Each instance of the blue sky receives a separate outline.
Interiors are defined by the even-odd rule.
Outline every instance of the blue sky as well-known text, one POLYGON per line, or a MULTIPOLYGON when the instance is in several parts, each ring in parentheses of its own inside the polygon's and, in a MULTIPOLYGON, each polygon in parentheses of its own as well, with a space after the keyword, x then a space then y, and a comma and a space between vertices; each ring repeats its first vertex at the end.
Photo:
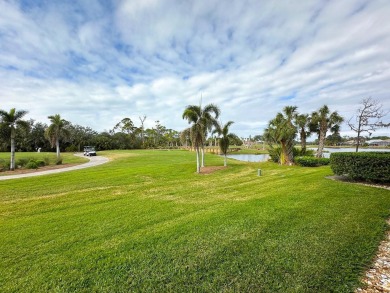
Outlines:
MULTIPOLYGON (((13 108, 29 110, 28 118, 47 123, 49 115, 58 114, 69 121, 101 131, 110 129, 124 117, 129 117, 139 126, 139 116, 147 115, 145 126, 152 127, 157 119, 166 127, 181 130, 188 126, 181 116, 186 105, 199 104, 201 95, 203 104, 216 103, 222 110, 221 122, 236 121, 231 130, 242 137, 261 133, 269 120, 286 105, 296 105, 301 113, 310 113, 325 104, 348 119, 353 116, 363 98, 370 97, 381 101, 385 109, 390 109, 390 0, 301 1, 201 0, 194 1, 166 0, 61 1, 31 0, 20 1, 0 0, 0 108, 7 110, 13 108)), ((344 123, 342 134, 352 134, 344 123)), ((376 133, 390 135, 390 129, 384 129, 376 133)))

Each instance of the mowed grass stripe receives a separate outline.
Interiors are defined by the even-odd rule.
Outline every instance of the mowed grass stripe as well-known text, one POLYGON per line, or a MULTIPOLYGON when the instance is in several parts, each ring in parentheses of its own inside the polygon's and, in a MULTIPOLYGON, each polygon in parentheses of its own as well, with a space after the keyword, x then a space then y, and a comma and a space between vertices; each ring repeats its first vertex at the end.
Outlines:
MULTIPOLYGON (((60 174, 0 183, 1 198, 0 211, 0 241, 2 245, 0 271, 1 291, 121 292, 128 291, 174 291, 317 292, 349 292, 358 285, 359 277, 370 262, 386 228, 385 220, 389 215, 390 202, 389 191, 327 180, 324 176, 332 174, 328 167, 315 168, 283 167, 268 163, 256 164, 229 160, 229 167, 208 175, 195 175, 195 153, 179 151, 117 151, 103 153, 112 159, 108 164, 91 169, 60 174), (257 170, 261 166, 264 176, 258 177, 257 170)), ((206 157, 206 165, 223 165, 223 158, 210 155, 206 157)))

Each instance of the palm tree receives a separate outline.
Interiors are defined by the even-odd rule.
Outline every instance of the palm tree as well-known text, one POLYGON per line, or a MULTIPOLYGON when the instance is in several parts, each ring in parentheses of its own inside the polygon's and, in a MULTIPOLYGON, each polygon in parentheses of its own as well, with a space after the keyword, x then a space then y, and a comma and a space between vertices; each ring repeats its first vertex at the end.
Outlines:
POLYGON ((25 121, 22 120, 23 116, 25 116, 28 112, 24 110, 20 110, 18 111, 17 112, 15 108, 12 108, 9 113, 3 110, 0 110, 1 124, 2 124, 9 128, 9 132, 5 131, 10 134, 9 135, 11 140, 11 154, 10 169, 12 172, 15 168, 15 142, 16 128, 18 127, 22 127, 26 128, 29 127, 29 123, 25 121))
POLYGON ((306 139, 309 134, 310 136, 309 125, 310 121, 309 117, 310 118, 308 114, 300 114, 295 116, 295 123, 298 129, 299 135, 300 135, 301 147, 301 154, 304 155, 305 155, 306 149, 306 139))
POLYGON ((283 109, 283 113, 278 113, 274 119, 270 121, 267 129, 265 129, 264 136, 272 149, 274 143, 280 145, 281 150, 279 158, 279 163, 282 165, 289 165, 293 164, 293 152, 294 140, 296 133, 296 128, 293 123, 293 119, 296 114, 297 106, 287 106, 283 109))
POLYGON ((222 153, 224 156, 224 165, 226 168, 227 164, 227 159, 226 155, 229 148, 230 141, 229 139, 234 137, 235 136, 233 133, 229 133, 229 127, 235 122, 231 121, 230 121, 225 124, 226 125, 217 124, 215 129, 212 133, 216 133, 221 136, 219 139, 219 143, 220 149, 222 153))
POLYGON ((337 111, 330 113, 329 107, 326 105, 322 106, 317 112, 312 112, 311 131, 318 133, 318 143, 317 158, 321 158, 323 154, 323 150, 327 131, 329 130, 333 131, 339 128, 340 124, 345 120, 337 113, 337 111))
POLYGON ((56 114, 52 116, 48 116, 49 120, 50 120, 51 124, 47 129, 46 132, 46 136, 47 138, 50 142, 52 147, 56 146, 56 150, 57 158, 60 158, 60 145, 59 143, 60 139, 69 136, 69 130, 65 127, 70 123, 64 119, 63 120, 59 114, 56 114))
POLYGON ((207 104, 202 110, 202 106, 191 105, 187 106, 183 113, 182 118, 187 119, 189 124, 193 124, 190 128, 190 137, 192 144, 195 149, 197 156, 197 172, 200 173, 200 166, 204 167, 204 145, 208 130, 211 131, 212 127, 216 125, 217 123, 216 119, 219 117, 220 111, 216 105, 212 104, 207 104), (200 163, 200 152, 202 149, 202 159, 200 163), (212 115, 214 112, 214 116, 212 115))

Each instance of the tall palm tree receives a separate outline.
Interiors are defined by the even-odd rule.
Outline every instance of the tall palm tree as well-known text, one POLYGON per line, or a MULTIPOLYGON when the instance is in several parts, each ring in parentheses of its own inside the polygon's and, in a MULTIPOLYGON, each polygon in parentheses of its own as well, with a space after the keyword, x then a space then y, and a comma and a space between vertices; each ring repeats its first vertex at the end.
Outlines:
POLYGON ((272 148, 274 143, 280 145, 281 151, 279 158, 279 163, 282 165, 289 165, 293 164, 293 152, 294 140, 296 133, 296 128, 293 122, 294 117, 296 114, 297 106, 287 106, 283 109, 283 113, 278 113, 274 119, 270 121, 267 129, 265 130, 264 135, 265 138, 268 142, 272 148))
POLYGON ((212 127, 216 125, 217 123, 216 119, 219 117, 220 111, 216 105, 212 104, 208 104, 203 109, 201 106, 191 105, 187 106, 184 111, 182 117, 183 119, 187 119, 188 123, 193 125, 189 127, 190 131, 190 137, 192 144, 195 149, 197 156, 197 172, 200 173, 200 166, 204 167, 204 145, 208 131, 211 131, 212 127), (202 158, 200 162, 200 153, 202 150, 202 158))
POLYGON ((9 133, 7 128, 6 132, 10 134, 9 135, 11 140, 11 153, 10 170, 14 171, 15 167, 15 142, 16 128, 18 127, 22 127, 26 128, 29 127, 29 123, 25 121, 21 120, 28 112, 24 110, 20 110, 18 111, 17 112, 15 108, 12 108, 9 113, 3 110, 0 110, 0 114, 1 122, 5 127, 9 127, 9 133))
POLYGON ((328 106, 324 105, 317 111, 312 113, 311 126, 311 131, 318 133, 318 144, 317 157, 320 158, 323 156, 323 150, 327 131, 329 130, 333 131, 339 128, 340 124, 344 121, 343 117, 338 114, 337 111, 331 112, 328 106))
POLYGON ((48 116, 48 118, 51 123, 49 127, 47 128, 46 132, 46 136, 47 138, 50 142, 52 147, 56 146, 56 150, 57 158, 61 157, 60 156, 60 139, 69 136, 70 133, 69 130, 65 127, 69 125, 69 122, 64 119, 63 120, 59 114, 54 114, 56 115, 48 116))
POLYGON ((306 139, 308 135, 310 135, 309 125, 310 121, 310 118, 308 114, 297 114, 295 118, 295 123, 298 129, 299 135, 300 135, 301 147, 301 154, 304 155, 306 151, 306 139))
POLYGON ((226 125, 217 124, 215 129, 212 133, 216 133, 220 136, 219 141, 220 150, 224 156, 224 165, 226 168, 227 164, 227 159, 226 155, 229 148, 230 143, 229 139, 234 137, 235 136, 233 133, 229 133, 229 127, 235 122, 231 121, 230 121, 225 124, 226 125))

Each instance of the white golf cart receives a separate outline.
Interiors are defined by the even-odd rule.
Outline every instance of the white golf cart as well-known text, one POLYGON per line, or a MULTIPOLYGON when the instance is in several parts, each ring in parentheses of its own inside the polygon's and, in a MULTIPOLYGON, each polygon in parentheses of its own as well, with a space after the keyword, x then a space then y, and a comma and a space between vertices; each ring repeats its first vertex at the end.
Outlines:
POLYGON ((94 147, 92 146, 84 146, 84 156, 96 156, 96 152, 94 147))

